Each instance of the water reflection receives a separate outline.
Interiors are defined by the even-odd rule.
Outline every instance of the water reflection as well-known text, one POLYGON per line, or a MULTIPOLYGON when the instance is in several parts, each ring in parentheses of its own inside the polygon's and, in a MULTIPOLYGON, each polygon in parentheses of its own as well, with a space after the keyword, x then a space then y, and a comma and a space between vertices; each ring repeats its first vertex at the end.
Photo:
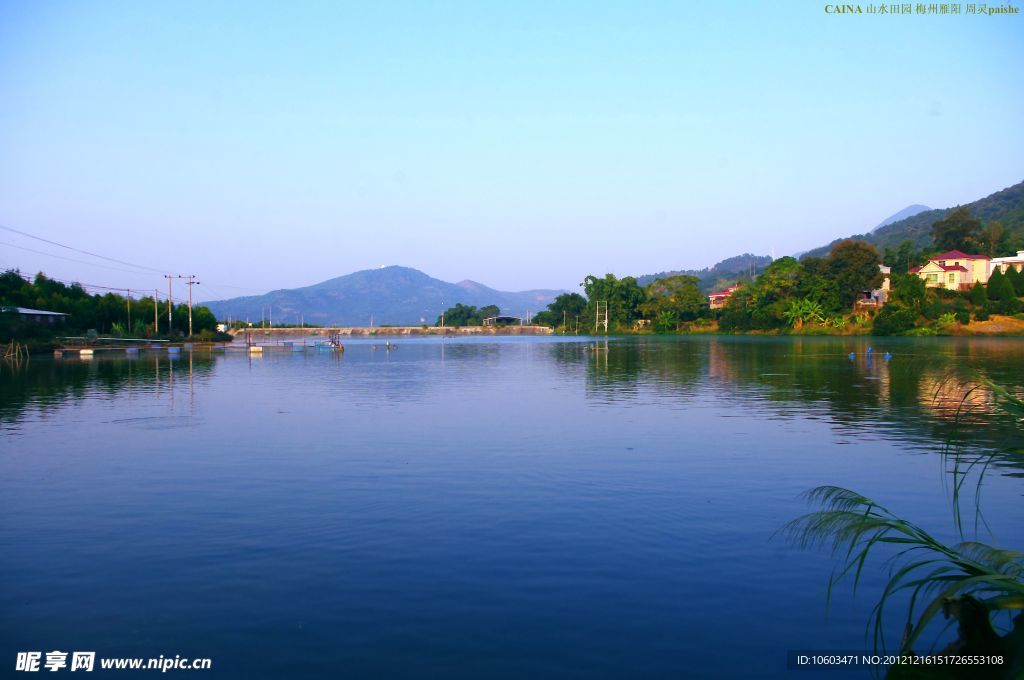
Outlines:
POLYGON ((208 382, 213 374, 218 358, 208 355, 187 353, 176 357, 161 353, 146 353, 139 356, 95 357, 85 360, 76 358, 60 359, 38 358, 18 366, 0 363, 0 422, 6 427, 20 422, 27 410, 32 409, 44 416, 47 411, 67 402, 91 397, 108 398, 121 394, 130 398, 133 394, 144 393, 173 404, 175 400, 187 404, 194 399, 197 387, 208 382))
POLYGON ((442 339, 405 343, 389 352, 382 343, 351 343, 345 353, 281 352, 243 357, 187 353, 176 358, 158 352, 135 357, 97 357, 89 361, 37 359, 20 366, 0 365, 0 423, 16 424, 27 408, 43 413, 64 402, 96 395, 147 393, 166 400, 172 406, 190 403, 198 386, 213 381, 219 364, 247 362, 250 370, 270 370, 280 384, 322 381, 326 398, 356 395, 356 404, 380 401, 392 403, 415 402, 436 398, 438 389, 492 387, 519 379, 522 365, 557 374, 568 385, 581 383, 587 400, 594 405, 657 401, 685 404, 744 404, 767 409, 774 418, 825 417, 840 431, 855 437, 903 438, 926 448, 954 440, 970 446, 1003 449, 1021 445, 1019 431, 979 383, 987 378, 1018 392, 1024 391, 1024 342, 1011 340, 707 337, 595 340, 561 342, 461 342, 442 339))
POLYGON ((891 340, 876 348, 871 339, 795 338, 697 338, 610 342, 608 351, 593 351, 591 346, 551 347, 548 354, 564 374, 573 365, 586 371, 586 390, 592 400, 610 404, 625 400, 653 398, 761 404, 780 417, 802 417, 820 409, 842 432, 859 437, 904 438, 928 448, 954 441, 969 447, 1003 449, 1021 445, 1020 431, 1009 416, 1000 410, 983 383, 989 379, 1022 393, 1020 365, 1024 365, 1024 343, 1014 340, 891 340))

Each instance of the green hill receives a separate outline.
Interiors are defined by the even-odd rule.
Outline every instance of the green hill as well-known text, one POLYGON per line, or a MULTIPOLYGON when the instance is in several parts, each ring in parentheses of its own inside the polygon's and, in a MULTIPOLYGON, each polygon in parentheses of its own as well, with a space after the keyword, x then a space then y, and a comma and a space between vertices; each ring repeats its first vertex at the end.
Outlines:
POLYGON ((672 276, 685 275, 694 276, 699 279, 701 288, 705 293, 731 285, 741 280, 749 280, 755 275, 759 273, 772 262, 772 257, 765 255, 746 254, 731 257, 718 263, 713 266, 698 270, 687 270, 669 271, 637 277, 637 284, 645 286, 656 280, 672 276))
MULTIPOLYGON (((860 239, 873 244, 882 252, 887 248, 895 249, 905 241, 912 241, 916 250, 925 250, 931 246, 932 233, 931 228, 934 223, 943 219, 960 205, 949 208, 930 210, 884 225, 869 233, 839 238, 829 244, 804 253, 805 256, 826 256, 834 244, 846 238, 860 239)), ((966 205, 971 214, 984 224, 993 221, 999 221, 1010 235, 1012 241, 1019 244, 1024 242, 1024 181, 966 205)))

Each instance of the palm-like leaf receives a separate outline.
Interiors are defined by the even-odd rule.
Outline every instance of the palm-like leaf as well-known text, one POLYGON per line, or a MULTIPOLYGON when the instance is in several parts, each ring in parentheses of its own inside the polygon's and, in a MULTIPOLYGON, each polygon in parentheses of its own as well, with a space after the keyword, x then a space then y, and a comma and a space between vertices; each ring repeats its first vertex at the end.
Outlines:
POLYGON ((799 546, 829 545, 834 553, 843 556, 844 563, 829 579, 829 594, 838 582, 852 573, 856 590, 863 569, 873 549, 885 543, 900 548, 894 567, 873 613, 874 642, 876 649, 886 647, 882 633, 884 608, 890 597, 900 591, 911 590, 911 600, 907 621, 909 632, 902 645, 904 651, 910 648, 949 598, 960 595, 972 595, 990 609, 1024 609, 1024 553, 996 548, 979 542, 965 542, 952 546, 946 545, 921 528, 896 516, 884 507, 856 492, 838 486, 821 486, 806 493, 808 500, 823 507, 788 523, 784 530, 799 546), (924 597, 929 601, 915 620, 916 603, 924 597))

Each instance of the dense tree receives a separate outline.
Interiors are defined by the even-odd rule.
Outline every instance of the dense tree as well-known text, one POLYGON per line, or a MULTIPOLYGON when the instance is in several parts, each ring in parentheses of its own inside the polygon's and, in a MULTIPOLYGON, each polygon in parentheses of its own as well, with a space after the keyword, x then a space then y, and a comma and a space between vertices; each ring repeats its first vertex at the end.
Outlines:
POLYGON ((789 299, 798 286, 803 270, 799 262, 791 257, 784 257, 773 261, 755 283, 751 298, 751 320, 754 327, 764 329, 783 327, 786 322, 784 313, 788 306, 789 299))
POLYGON ((802 327, 804 323, 811 322, 820 322, 824 321, 823 310, 820 304, 812 300, 804 298, 791 300, 789 306, 784 313, 785 317, 793 327, 798 329, 802 327))
POLYGON ((873 290, 881 285, 883 277, 879 268, 880 256, 875 247, 865 242, 847 239, 833 247, 826 261, 830 277, 836 284, 841 305, 846 308, 851 307, 860 292, 873 290))
POLYGON ((886 306, 894 305, 912 310, 915 314, 919 313, 927 298, 927 290, 925 282, 916 275, 907 274, 905 275, 893 275, 890 282, 891 288, 889 296, 889 302, 886 306))
POLYGON ((908 272, 910 268, 921 265, 926 261, 925 255, 916 248, 913 241, 909 240, 905 240, 896 248, 886 248, 884 253, 883 262, 890 266, 893 274, 904 274, 908 272))
POLYGON ((681 321, 690 321, 696 319, 707 305, 707 297, 699 290, 699 279, 693 276, 684 275, 668 277, 654 281, 645 289, 646 301, 639 307, 646 318, 655 320, 657 327, 662 330, 671 330, 681 321))
POLYGON ((548 306, 546 310, 536 315, 533 321, 538 324, 553 327, 575 324, 578 319, 583 315, 587 307, 587 299, 578 293, 566 293, 560 295, 548 306))
POLYGON ((943 251, 954 250, 970 251, 976 248, 978 244, 978 237, 981 226, 981 222, 970 215, 970 211, 965 206, 956 209, 944 219, 934 223, 932 227, 933 240, 937 248, 943 251))
POLYGON ((448 309, 439 316, 435 325, 442 325, 450 327, 473 326, 482 325, 484 319, 500 315, 500 309, 494 305, 489 305, 479 309, 474 306, 458 304, 448 309))
POLYGON ((719 328, 724 331, 744 331, 753 328, 753 317, 752 313, 754 293, 754 286, 746 286, 738 290, 730 296, 721 314, 719 321, 719 328))
POLYGON ((971 303, 976 307, 983 307, 987 300, 987 296, 985 288, 985 285, 977 281, 971 289, 970 296, 971 303))
POLYGON ((645 300, 644 290, 639 287, 635 278, 629 276, 619 280, 612 274, 607 274, 601 279, 589 274, 580 285, 584 288, 588 302, 586 313, 589 318, 587 328, 593 328, 592 320, 596 320, 596 302, 607 303, 610 324, 615 328, 622 330, 631 327, 634 321, 640 318, 640 306, 645 300))
POLYGON ((894 335, 913 329, 918 315, 912 310, 897 304, 887 304, 874 319, 872 325, 872 333, 876 335, 894 335))
POLYGON ((1011 281, 1017 296, 1024 296, 1024 273, 1018 271, 1010 265, 1004 274, 1004 277, 1011 281))
POLYGON ((980 231, 975 240, 979 252, 990 257, 995 257, 1001 252, 1008 252, 1010 245, 1010 235, 999 221, 991 221, 980 231))
POLYGON ((841 307, 838 284, 830 275, 827 259, 818 257, 805 257, 800 260, 803 271, 794 293, 797 298, 809 300, 819 305, 824 313, 839 311, 841 307))
POLYGON ((1002 282, 1005 278, 1000 269, 996 268, 989 277, 987 284, 987 298, 994 301, 999 299, 1001 286, 1002 282))
POLYGON ((1015 314, 1020 311, 1021 303, 1017 298, 1015 290, 1011 280, 1005 276, 1000 279, 997 292, 999 304, 999 310, 1004 314, 1015 314))

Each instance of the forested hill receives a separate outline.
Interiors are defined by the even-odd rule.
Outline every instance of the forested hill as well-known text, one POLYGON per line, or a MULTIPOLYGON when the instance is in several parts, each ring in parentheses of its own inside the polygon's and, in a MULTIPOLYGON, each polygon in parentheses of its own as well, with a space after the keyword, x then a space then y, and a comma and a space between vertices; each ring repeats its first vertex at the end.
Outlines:
POLYGON ((759 273, 772 262, 772 257, 765 255, 755 255, 746 253, 722 261, 711 267, 699 270, 689 270, 669 271, 637 277, 637 283, 641 286, 645 286, 656 280, 672 276, 687 275, 698 278, 701 290, 706 292, 732 284, 739 280, 748 280, 754 275, 759 273))
MULTIPOLYGON (((931 244, 933 224, 945 218, 955 207, 929 210, 880 227, 870 233, 845 237, 863 240, 873 244, 880 250, 895 249, 906 240, 912 242, 916 250, 924 250, 931 244)), ((999 221, 1014 241, 1024 241, 1024 181, 986 197, 965 205, 973 217, 984 223, 999 221)), ((823 257, 827 255, 833 245, 844 239, 839 238, 829 244, 809 251, 803 255, 823 257)))

